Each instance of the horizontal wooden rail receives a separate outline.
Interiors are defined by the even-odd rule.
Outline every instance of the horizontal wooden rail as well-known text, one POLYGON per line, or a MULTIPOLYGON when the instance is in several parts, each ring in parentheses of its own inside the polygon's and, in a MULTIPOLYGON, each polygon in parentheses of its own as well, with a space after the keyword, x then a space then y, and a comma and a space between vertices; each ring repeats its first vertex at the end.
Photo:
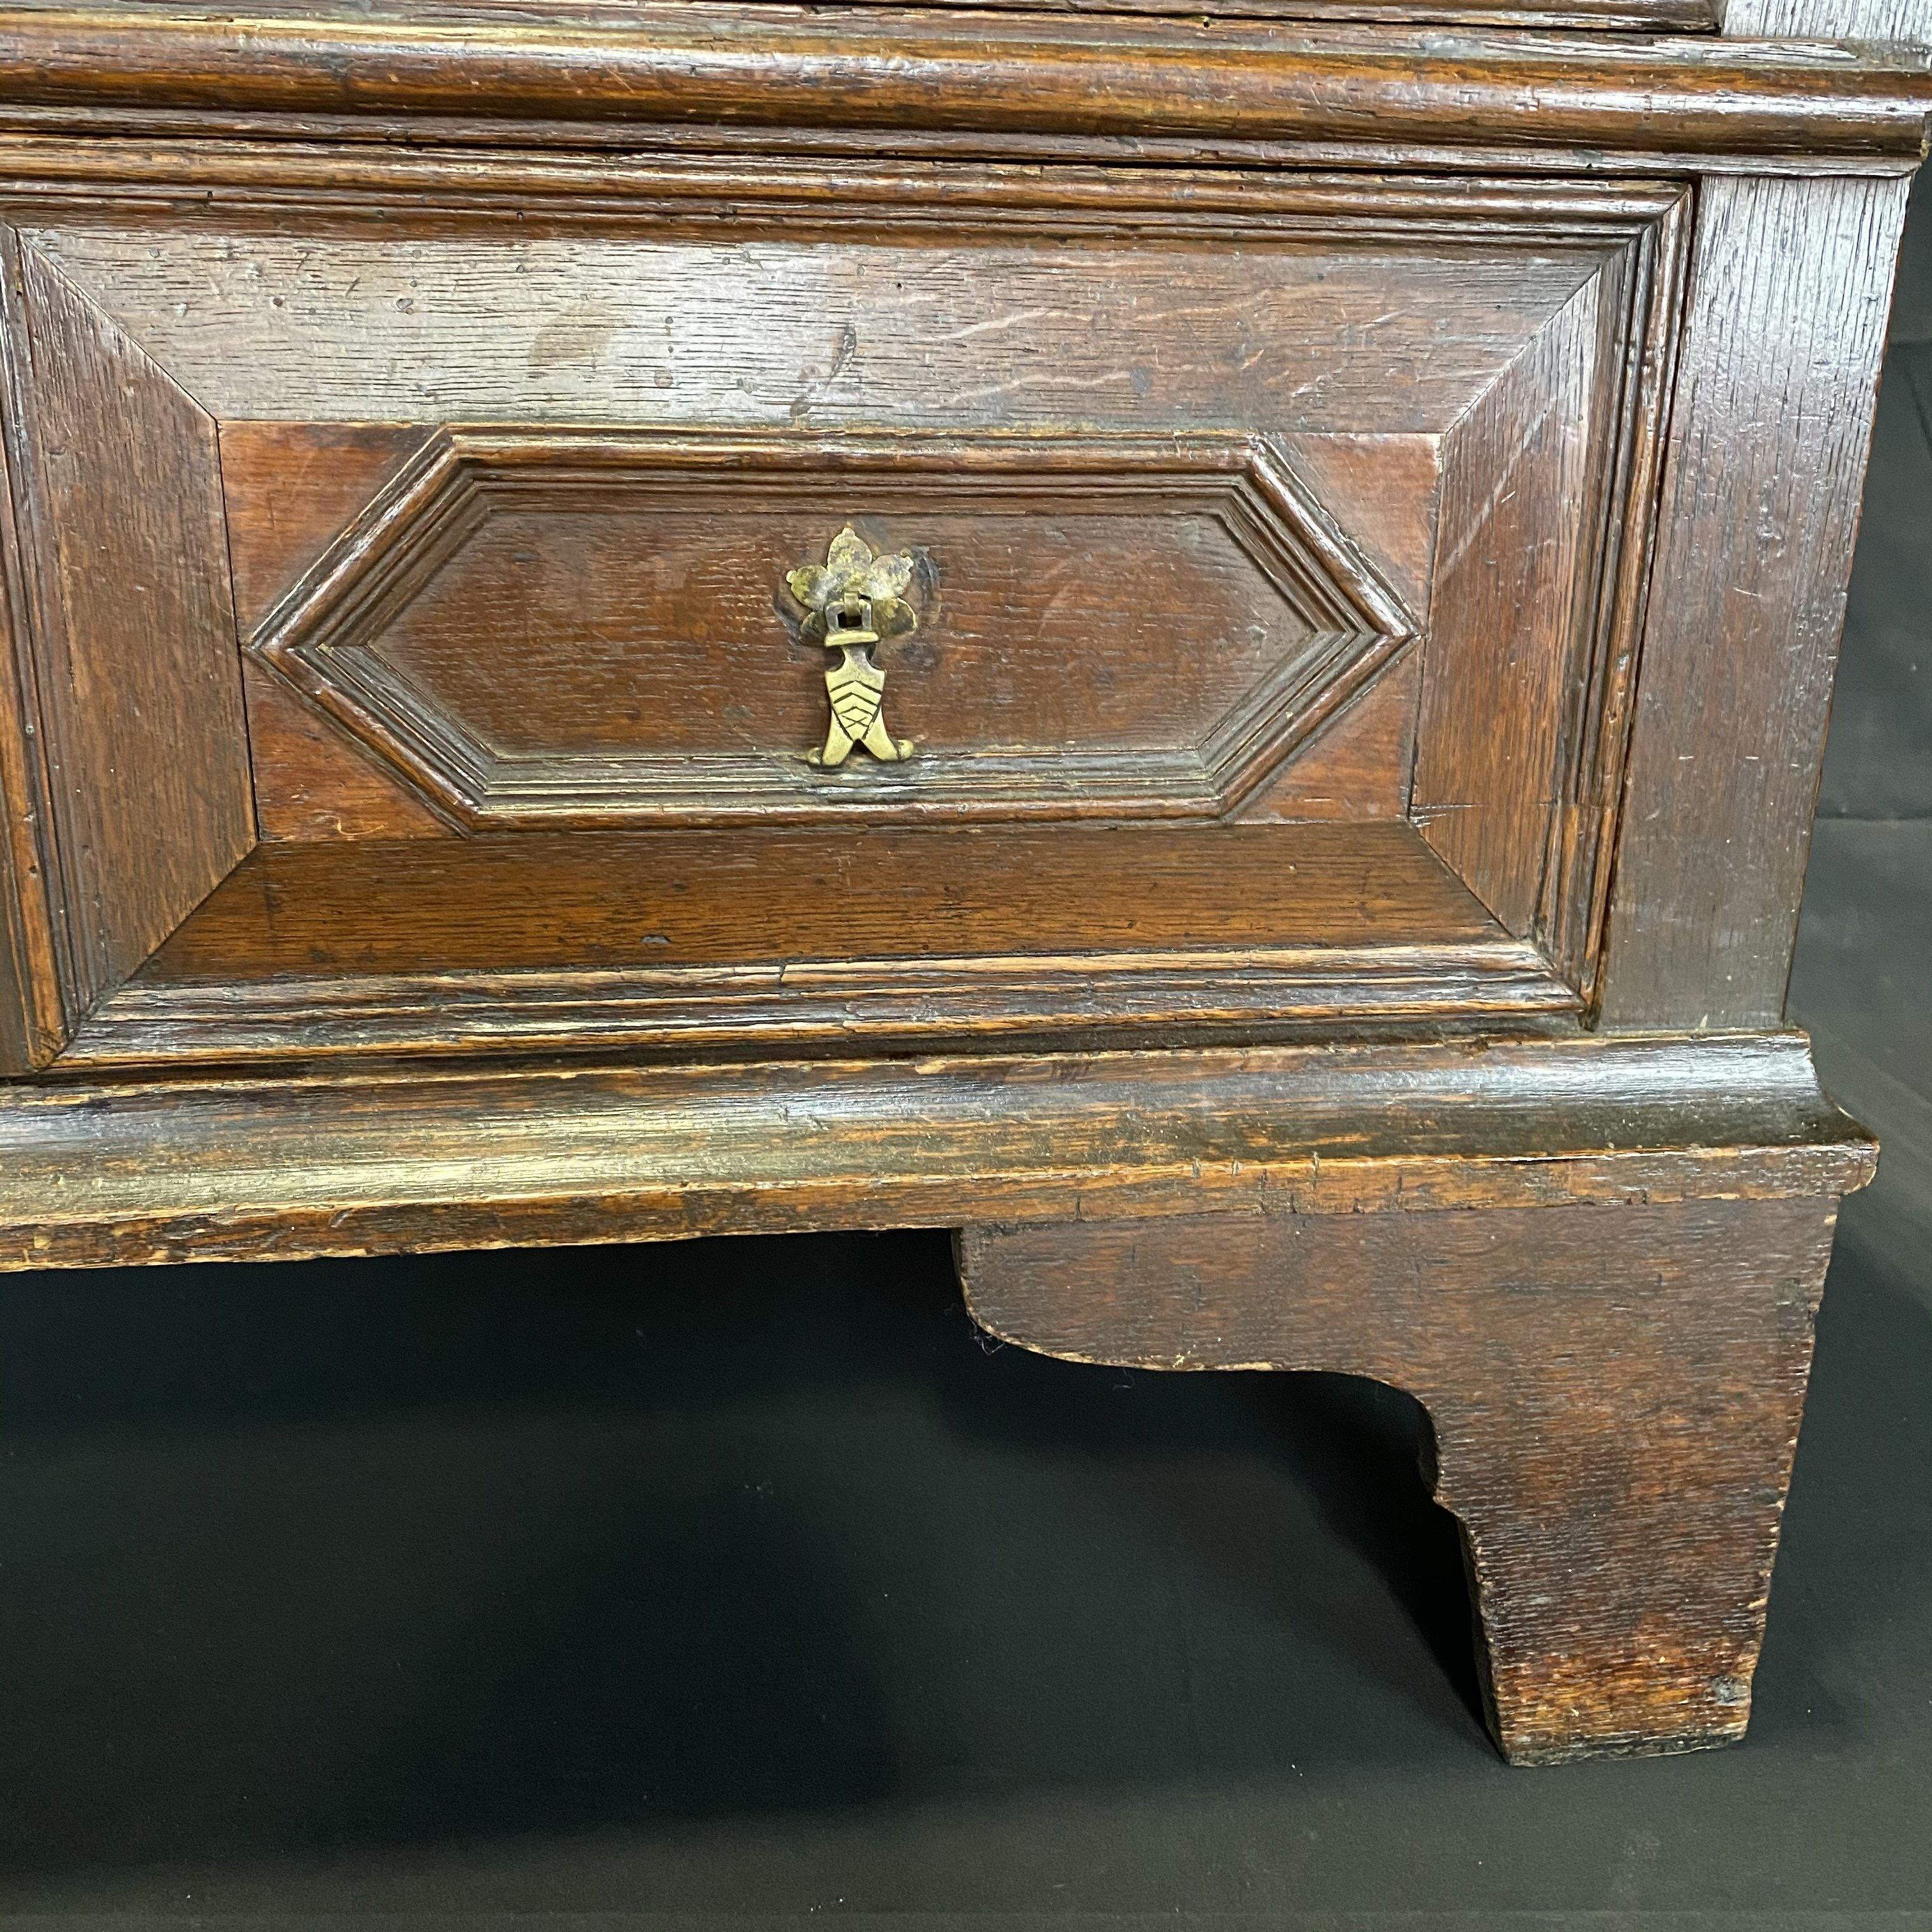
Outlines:
POLYGON ((1212 1051, 648 1067, 588 1062, 499 1071, 422 1069, 296 1078, 63 1082, 0 1088, 0 1268, 613 1241, 722 1233, 1207 1214, 1296 1215, 1838 1194, 1869 1179, 1876 1156, 1869 1139, 1820 1094, 1800 1035, 1725 1038, 1318 1045, 1212 1051))
POLYGON ((615 129, 723 128, 1342 145, 1484 152, 1573 149, 1625 154, 1792 158, 1909 164, 1923 152, 1932 87, 1925 60, 1905 50, 1671 37, 1639 38, 1336 26, 1100 23, 990 14, 967 19, 883 9, 860 19, 704 4, 639 10, 629 27, 497 26, 388 17, 197 14, 147 4, 80 9, 0 9, 0 108, 331 118, 371 133, 386 124, 541 124, 568 139, 615 129))

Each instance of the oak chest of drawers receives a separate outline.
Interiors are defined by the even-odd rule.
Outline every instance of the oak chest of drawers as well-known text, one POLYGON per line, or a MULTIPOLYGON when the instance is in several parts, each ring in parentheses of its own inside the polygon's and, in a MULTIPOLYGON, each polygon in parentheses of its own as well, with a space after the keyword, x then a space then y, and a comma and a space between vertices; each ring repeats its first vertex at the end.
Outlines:
POLYGON ((0 9, 4 464, 0 1260, 16 1268, 908 1225, 954 1227, 971 1311, 995 1334, 1066 1357, 1167 1368, 1327 1367, 1383 1378, 1422 1400, 1480 1599, 1497 1736, 1516 1760, 1718 1742, 1742 1732, 1837 1199, 1870 1174, 1871 1145, 1822 1096, 1782 1007, 1898 227, 1932 106, 1926 0, 1564 0, 1548 7, 1246 0, 1209 20, 1154 7, 1016 11, 355 0, 218 9, 183 4, 0 9))

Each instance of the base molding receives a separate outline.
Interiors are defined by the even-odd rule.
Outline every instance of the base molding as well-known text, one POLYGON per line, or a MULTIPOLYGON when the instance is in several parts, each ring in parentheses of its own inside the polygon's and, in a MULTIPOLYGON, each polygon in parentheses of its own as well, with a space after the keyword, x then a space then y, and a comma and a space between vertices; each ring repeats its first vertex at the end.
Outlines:
POLYGON ((1333 1216, 1839 1194, 1868 1180, 1876 1157, 1870 1138, 1821 1094, 1801 1034, 1714 1037, 1388 1040, 1170 1052, 984 1054, 668 1066, 558 1059, 493 1069, 444 1061, 394 1067, 344 1063, 275 1076, 49 1078, 0 1086, 0 1268, 269 1258, 658 1239, 713 1234, 1130 1219, 1168 1215, 1333 1216))

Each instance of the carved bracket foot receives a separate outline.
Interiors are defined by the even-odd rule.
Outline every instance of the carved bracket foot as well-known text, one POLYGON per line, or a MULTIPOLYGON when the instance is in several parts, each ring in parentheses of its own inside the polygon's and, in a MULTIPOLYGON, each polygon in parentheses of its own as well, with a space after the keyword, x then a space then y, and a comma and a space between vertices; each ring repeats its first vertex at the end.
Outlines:
POLYGON ((1837 1201, 1810 1196, 1649 1205, 1609 1204, 1479 1211, 1187 1217, 964 1229, 958 1243, 962 1279, 974 1318, 1004 1340, 1066 1358, 1157 1368, 1269 1367, 1354 1372, 1404 1388, 1425 1405, 1436 1434, 1438 1500, 1460 1520, 1480 1618, 1485 1680, 1496 1740, 1512 1763, 1699 1748, 1743 1735, 1837 1201))

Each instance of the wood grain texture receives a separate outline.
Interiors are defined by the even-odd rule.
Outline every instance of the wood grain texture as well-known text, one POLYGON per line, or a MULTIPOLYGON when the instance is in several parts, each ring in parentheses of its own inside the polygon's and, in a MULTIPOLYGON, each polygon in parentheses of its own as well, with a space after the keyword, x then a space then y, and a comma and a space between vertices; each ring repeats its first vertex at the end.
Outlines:
POLYGON ((331 226, 412 234, 450 217, 630 233, 693 227, 722 214, 764 217, 780 229, 819 236, 1002 232, 1008 235, 1138 238, 1207 228, 1310 242, 1403 233, 1424 223, 1462 244, 1592 232, 1610 240, 1674 203, 1682 188, 1628 168, 1610 175, 1394 170, 1394 164, 1370 175, 1315 166, 1262 171, 1194 164, 1179 172, 1151 153, 1052 166, 956 157, 908 164, 892 157, 685 152, 668 131, 662 148, 618 153, 398 148, 309 138, 298 122, 273 140, 151 138, 96 142, 26 131, 0 134, 0 191, 21 207, 86 213, 110 197, 118 226, 131 218, 200 212, 260 226, 298 217, 331 226))
MULTIPOLYGON (((1264 218, 1237 254, 1219 213, 1145 241, 1016 235, 998 203, 950 235, 823 232, 742 216, 694 236, 674 232, 613 235, 596 228, 532 236, 525 222, 334 233, 201 218, 152 226, 33 224, 35 244, 209 410, 224 420, 846 430, 1146 433, 1168 425, 1201 431, 1432 433, 1456 422, 1617 246, 1588 232, 1531 246, 1440 237, 1420 209, 1406 236, 1274 238, 1264 218)), ((842 210, 845 221, 866 221, 873 209, 857 195, 842 210)), ((1370 200, 1358 202, 1360 225, 1387 222, 1370 200)), ((1648 190, 1628 203, 1632 219, 1658 198, 1648 190)), ((1454 220, 1456 198, 1442 196, 1436 214, 1454 220)))
POLYGON ((1412 650, 1384 670, 1288 759, 1271 782, 1256 790, 1226 815, 1233 823, 1250 824, 1324 820, 1354 823, 1406 817, 1413 763, 1421 656, 1412 650))
POLYGON ((490 1052, 622 1045, 643 1052, 812 1052, 1030 1036, 1196 1037, 1234 1027, 1333 1018, 1562 1014, 1577 1004, 1530 946, 1511 940, 1403 824, 1176 829, 1090 828, 532 835, 390 844, 266 844, 182 926, 137 982, 101 1003, 67 1052, 64 1066, 414 1051, 490 1052))
POLYGON ((1558 794, 1562 710, 1570 693, 1581 597, 1600 517, 1592 514, 1602 484, 1604 351, 1602 278, 1597 278, 1567 304, 1448 440, 1432 627, 1426 644, 1412 812, 1436 850, 1514 934, 1527 934, 1539 907, 1552 802, 1558 794))
POLYGON ((368 505, 386 479, 421 447, 430 433, 420 426, 388 424, 293 424, 229 421, 219 424, 219 442, 236 621, 243 634, 252 632, 345 525, 368 505))
POLYGON ((1317 501, 1326 505, 1407 610, 1420 621, 1428 617, 1436 568, 1443 437, 1432 435, 1384 434, 1308 434, 1285 433, 1275 440, 1290 466, 1317 501))
POLYGON ((52 800, 52 862, 59 869, 63 994, 74 1016, 137 966, 248 850, 254 838, 241 692, 213 421, 49 264, 27 249, 15 262, 19 306, 9 318, 21 368, 13 458, 24 474, 22 544, 30 571, 42 738, 52 800))
POLYGON ((1215 817, 1257 786, 1414 638, 1414 621, 1330 514, 1263 440, 1187 432, 1150 437, 736 436, 462 430, 427 443, 305 574, 250 645, 456 818, 482 828, 961 818, 1215 817), (794 566, 819 556, 844 523, 881 550, 913 556, 914 628, 880 644, 898 728, 912 734, 916 758, 890 770, 862 759, 833 774, 806 762, 823 729, 824 652, 782 587, 794 566))
MULTIPOLYGON (((223 424, 222 452, 238 621, 246 635, 435 434, 416 427, 266 423, 223 424)), ((258 670, 248 680, 251 758, 260 835, 266 839, 429 836, 452 830, 328 716, 258 670)), ((1289 466, 1334 516, 1408 610, 1426 612, 1436 533, 1437 439, 1418 436, 1298 436, 1280 440, 1289 466)), ((1375 688, 1329 724, 1316 717, 1316 738, 1297 750, 1232 815, 1244 819, 1397 818, 1406 810, 1414 724, 1416 664, 1405 659, 1378 673, 1375 688)), ((789 634, 785 616, 772 608, 769 563, 782 547, 764 530, 749 575, 725 580, 726 595, 743 603, 747 642, 741 680, 754 699, 772 681, 772 652, 789 634)), ((1121 595, 1126 622, 1091 639, 1094 666, 1058 704, 1075 702, 1132 638, 1136 646, 1149 628, 1138 566, 1110 585, 1084 561, 1075 574, 1094 585, 1088 596, 1121 595)), ((772 737, 788 751, 824 702, 815 674, 772 737)), ((1058 604, 1037 638, 1022 630, 1011 641, 1016 649, 1052 645, 1062 665, 1072 637, 1058 604)), ((1150 638, 1137 676, 1168 677, 1180 640, 1150 638)), ((922 644, 948 619, 947 608, 927 604, 922 644)), ((501 644, 476 653, 476 676, 497 670, 501 644)), ((1181 610, 1189 640, 1203 643, 1200 610, 1181 610)), ((526 651, 518 645, 508 672, 527 681, 526 651)), ((1003 654, 996 652, 992 674, 1003 688, 1009 680, 1003 654)), ((662 533, 652 530, 650 550, 662 569, 662 533)), ((628 711, 637 701, 628 686, 613 696, 628 711)), ((628 556, 614 560, 617 575, 633 574, 628 556)), ((596 729, 595 709, 571 728, 596 729)), ((932 533, 922 520, 917 531, 929 557, 932 533)), ((708 600, 698 608, 707 627, 716 620, 708 600)), ((566 621, 581 622, 580 605, 573 599, 566 621)), ((947 576, 962 574, 949 548, 947 576)), ((555 651, 554 640, 538 637, 536 648, 555 651)), ((725 692, 735 717, 743 700, 725 692)))
MULTIPOLYGON (((1721 10, 1711 0, 1220 0, 1216 17, 1472 24, 1478 26, 1714 31, 1721 10)), ((400 26, 432 22, 446 26, 626 29, 635 26, 636 0, 346 0, 345 12, 400 26)), ((930 0, 930 4, 972 5, 975 10, 1197 16, 1200 9, 1181 0, 1029 0, 987 8, 982 0, 930 0)), ((316 10, 313 0, 251 0, 250 16, 293 20, 312 19, 316 10)))
POLYGON ((454 842, 256 852, 151 962, 150 979, 268 976, 328 965, 376 971, 751 963, 830 952, 873 959, 1253 946, 1408 945, 1493 939, 1496 922, 1406 825, 1216 827, 737 830, 710 833, 504 835, 454 842))
MULTIPOLYGON (((1603 188, 1058 180, 1043 189, 996 170, 930 184, 958 198, 960 234, 935 243, 931 212, 900 242, 749 223, 737 201, 705 202, 716 168, 661 171, 684 195, 676 219, 644 219, 617 232, 436 219, 372 233, 319 218, 311 233, 257 208, 124 225, 124 217, 33 226, 34 242, 206 393, 238 382, 251 410, 304 402, 323 412, 306 426, 250 413, 230 436, 225 482, 247 593, 258 603, 320 530, 372 482, 380 495, 392 439, 407 430, 330 418, 402 373, 518 414, 606 404, 655 420, 726 423, 746 406, 745 365, 709 343, 719 314, 732 313, 715 271, 727 257, 822 337, 830 319, 814 309, 831 286, 844 317, 828 381, 796 371, 781 434, 802 447, 836 448, 839 412, 878 411, 883 404, 928 440, 951 412, 1043 451, 1056 421, 1097 422, 1097 448, 1125 448, 1125 425, 1166 427, 1162 454, 1230 434, 1219 423, 1262 422, 1428 609, 1440 480, 1439 438, 1403 425, 1466 418, 1473 404, 1502 386, 1502 408, 1516 403, 1514 376, 1579 302, 1602 316, 1596 290, 1607 274, 1617 289, 1633 248, 1680 198, 1644 184, 1603 188), (1166 226, 1151 236, 1048 244, 1048 201, 1099 214, 1105 190, 1166 226), (640 289, 668 304, 667 338, 639 362, 607 340, 601 316, 640 311, 640 289), (1112 307, 1084 327, 1077 369, 1054 319, 1068 321, 1074 296, 1112 307), (702 319, 708 360, 677 352, 680 322, 702 319), (712 241, 679 224, 702 207, 730 223, 712 241), (555 378, 572 404, 533 393, 532 368, 555 378), (1137 398, 1131 412, 1108 399, 1124 380, 1137 398), (978 365, 986 379, 978 390, 956 387, 978 365)), ((1040 729, 1055 783, 1017 800, 1010 786, 986 806, 1007 815, 1222 811, 1250 794, 1270 820, 1388 816, 1413 738, 1401 692, 1378 706, 1357 706, 1345 683, 1312 683, 1285 712, 1209 693, 1216 746, 1211 783, 1174 784, 1152 768, 1178 750, 1148 742, 1149 730, 1202 737, 1186 706, 1223 662, 1228 638, 1244 649, 1252 614, 1222 612, 1190 575, 1161 622, 1143 542, 1097 587, 1074 573, 1008 569, 1012 594, 992 596, 985 622, 971 620, 972 544, 916 648, 938 652, 966 638, 964 670, 928 709, 937 724, 907 720, 935 752, 886 796, 862 767, 832 803, 873 816, 884 803, 908 815, 983 808, 977 800, 934 796, 934 762, 947 735, 976 781, 1029 721, 1040 729), (1020 648, 1077 640, 1082 675, 1009 692, 1020 648), (1300 787, 1276 773, 1295 739, 1346 712, 1348 724, 1300 787), (1078 741, 1096 730, 1114 775, 1081 768, 1078 741), (1019 610, 1019 590, 1052 606, 1050 622, 1019 610)), ((662 560, 662 546, 639 539, 515 632, 514 586, 491 580, 482 602, 411 656, 411 682, 369 692, 311 676, 307 685, 403 773, 405 789, 380 802, 328 738, 296 722, 274 699, 262 700, 254 752, 262 810, 276 832, 414 834, 429 830, 408 802, 425 784, 460 818, 494 824, 524 812, 585 825, 632 822, 638 795, 628 769, 584 776, 641 712, 637 685, 653 668, 653 639, 682 646, 688 615, 709 624, 717 598, 680 589, 640 612, 627 605, 598 615, 598 585, 630 585, 632 553, 662 560), (494 777, 508 739, 564 728, 562 766, 527 787, 494 777), (570 627, 587 612, 596 638, 580 650, 570 627)), ((1190 1000, 1168 976, 1123 995, 1124 1019, 1204 1023, 1349 1011, 1546 1010, 1548 977, 1522 950, 1447 954, 1408 974, 1366 961, 1365 992, 1347 1000, 1330 950, 1311 977, 1301 964, 1190 1000)), ((302 971, 300 997, 272 1009, 252 983, 193 1047, 186 1007, 146 989, 108 1004, 91 1026, 82 1056, 128 1052, 135 1036, 212 1052, 214 1040, 257 1042, 278 1022, 314 1046, 434 1038, 424 1030, 422 989, 384 988, 371 1027, 344 1018, 339 1040, 326 1037, 322 1016, 341 1003, 313 996, 332 968, 302 971)), ((788 684, 741 673, 774 615, 759 598, 718 659, 722 683, 684 715, 735 728, 739 713, 772 698, 742 728, 775 744, 796 790, 796 752, 818 735, 815 662, 788 684)), ((546 988, 530 1028, 508 1015, 508 993, 466 1010, 464 1038, 602 1036, 581 982, 546 988)), ((1505 678, 1493 694, 1504 706, 1550 689, 1565 640, 1553 633, 1516 640, 1544 676, 1505 678)), ((730 176, 734 196, 826 196, 848 184, 833 171, 796 172, 758 188, 730 176)), ((1521 787, 1526 853, 1516 862, 1532 879, 1552 814, 1549 782, 1521 787)), ((842 223, 891 209, 890 178, 878 173, 837 206, 842 223)), ((750 518, 754 542, 724 580, 735 595, 755 580, 770 538, 769 514, 750 518)), ((666 1010, 655 988, 617 1022, 619 1037, 651 1036, 666 1010)), ((696 804, 649 795, 650 814, 711 822, 712 793, 696 804)), ((822 814, 823 790, 793 803, 760 793, 747 812, 822 814)), ((1037 1018, 1030 979, 981 1016, 1017 1024, 1012 998, 1037 1018)), ((688 788, 692 746, 661 748, 688 788)), ((957 985, 921 989, 954 1013, 957 985)), ((530 430, 464 430, 507 445, 530 430)), ((1594 444, 1594 418, 1556 433, 1594 444)), ((1550 735, 1547 718, 1532 718, 1516 738, 1550 735)), ((539 560, 558 548, 542 535, 523 547, 539 560)), ((566 964, 478 969, 570 973, 566 964)), ((716 520, 700 520, 702 543, 715 541, 716 520)))
POLYGON ((1538 942, 1554 964, 1594 1010, 1601 968, 1641 643, 1652 583, 1660 477, 1667 442, 1694 207, 1690 195, 1637 239, 1628 256, 1630 322, 1622 342, 1622 429, 1601 453, 1610 469, 1604 526, 1585 592, 1562 718, 1559 779, 1536 929, 1538 942))
POLYGON ((1932 44, 1932 4, 1927 0, 1725 0, 1721 30, 1727 38, 1843 39, 1932 44))
POLYGON ((259 836, 262 840, 389 840, 460 836, 459 828, 441 816, 394 774, 376 764, 354 741, 272 671, 255 664, 244 667, 248 732, 259 836))
MULTIPOLYGON (((59 878, 49 854, 49 776, 42 751, 32 582, 20 538, 20 470, 7 437, 0 437, 0 809, 4 820, 0 835, 0 1076, 25 1073, 50 1061, 68 1037, 69 1015, 62 979, 59 878)), ((20 420, 20 359, 5 330, 0 328, 0 376, 9 424, 20 420)))
POLYGON ((1436 848, 1512 931, 1534 937, 1558 972, 1592 1001, 1600 961, 1637 653, 1650 584, 1658 482, 1675 364, 1677 316, 1691 205, 1688 195, 1638 235, 1621 256, 1576 296, 1445 442, 1435 622, 1427 646, 1411 809, 1436 848))
POLYGON ((347 11, 280 19, 101 4, 86 12, 0 12, 0 62, 7 100, 39 110, 321 117, 411 124, 413 138, 476 138, 481 116, 507 142, 520 122, 566 142, 666 125, 861 130, 881 146, 900 130, 1006 137, 1072 134, 1140 141, 1168 136, 1381 146, 1404 142, 1490 152, 1566 145, 1598 152, 1803 155, 1808 162, 1916 159, 1932 95, 1932 77, 1912 64, 1678 35, 1633 42, 1415 29, 1106 22, 987 14, 970 22, 884 8, 868 14, 861 35, 839 20, 727 5, 640 6, 626 32, 392 22, 347 11))
MULTIPOLYGON (((1601 1236, 1630 1204, 1834 1194, 1870 1177, 1871 1146, 1820 1094, 1800 1038, 1364 1043, 1207 1052, 799 1062, 741 1067, 566 1064, 512 1072, 353 1070, 333 1077, 15 1086, 0 1090, 0 1264, 14 1267, 368 1253, 833 1227, 884 1227, 1216 1214, 1231 1242, 1250 1220, 1287 1214, 1330 1217, 1343 1239, 1389 1214, 1602 1202, 1601 1236)), ((1470 1212, 1453 1218, 1478 1240, 1488 1215, 1470 1212)))
POLYGON ((1723 180, 1702 184, 1654 572, 1645 634, 1600 1001, 1605 1024, 1633 1028, 1774 1025, 1783 1007, 1861 495, 1905 184, 1723 180))
MULTIPOLYGON (((239 622, 246 634, 434 434, 397 426, 270 424, 224 424, 221 444, 239 622)), ((247 680, 257 824, 264 839, 431 836, 453 830, 329 716, 258 670, 247 680)), ((1306 481, 1409 610, 1427 610, 1439 473, 1435 438, 1352 436, 1282 438, 1289 467, 1306 481)), ((1400 817, 1406 808, 1414 724, 1416 664, 1405 659, 1378 673, 1374 688, 1328 724, 1316 714, 1314 741, 1298 749, 1232 814, 1244 820, 1400 817)), ((772 652, 789 634, 786 617, 772 608, 769 564, 783 548, 762 525, 750 572, 724 580, 725 595, 744 604, 747 643, 739 682, 754 700, 772 682, 772 652)), ((1055 704, 1075 704, 1130 641, 1137 647, 1149 629, 1138 563, 1110 585, 1084 560, 1076 572, 1094 597, 1118 593, 1126 600, 1124 624, 1101 629, 1081 653, 1093 664, 1055 704)), ((815 673, 770 736, 789 752, 824 701, 815 673)), ((1064 604, 1056 602, 1048 626, 1016 632, 1009 649, 1052 646, 1063 671, 1072 636, 1064 604)), ((1168 677, 1181 639, 1149 638, 1136 676, 1168 677)), ((922 645, 950 618, 949 599, 926 604, 922 645)), ((501 643, 474 655, 476 676, 500 670, 501 643)), ((1204 642, 1198 608, 1181 608, 1188 641, 1204 642)), ((989 668, 1004 703, 1010 680, 1002 650, 989 668)), ((528 651, 518 644, 507 670, 528 686, 528 651)), ((984 598, 949 547, 946 571, 984 598)), ((572 730, 597 730, 600 712, 593 706, 571 724, 572 730)), ((623 712, 634 710, 638 698, 628 686, 612 694, 623 712)), ((650 552, 662 570, 663 532, 652 527, 650 552)), ((710 599, 695 607, 706 627, 715 627, 716 613, 710 599)), ((903 669, 894 680, 896 716, 908 680, 903 669)), ((740 718, 744 700, 728 688, 727 706, 740 718)), ((916 529, 929 558, 932 532, 922 519, 916 529)), ((613 560, 618 577, 633 574, 628 556, 613 560)), ((691 607, 674 602, 679 635, 691 607)), ((581 623, 581 602, 573 599, 566 622, 581 623)), ((555 652, 554 640, 538 636, 534 647, 555 652)))
POLYGON ((1170 1369, 1234 1366, 1337 1370, 1387 1382, 1418 1396, 1433 1424, 1436 1497, 1461 1523, 1480 1614, 1491 1720, 1504 1754, 1516 1763, 1694 1748, 1738 1738, 1744 1731, 1837 1202, 1799 1198, 1366 1216, 1352 1226, 1322 1216, 1202 1217, 965 1228, 959 1244, 961 1275, 974 1318, 1000 1338, 1073 1359, 1170 1369))

